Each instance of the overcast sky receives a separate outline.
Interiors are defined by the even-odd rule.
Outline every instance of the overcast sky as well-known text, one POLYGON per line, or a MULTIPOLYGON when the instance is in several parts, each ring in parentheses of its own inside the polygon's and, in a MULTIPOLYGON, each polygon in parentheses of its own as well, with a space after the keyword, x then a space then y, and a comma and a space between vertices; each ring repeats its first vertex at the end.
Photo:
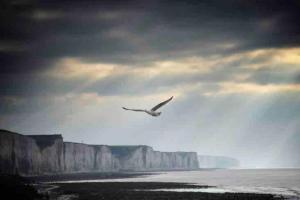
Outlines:
POLYGON ((129 145, 143 144, 149 145, 160 151, 195 151, 201 154, 230 156, 240 159, 242 167, 300 167, 300 0, 263 0, 259 1, 241 0, 159 1, 102 1, 98 3, 86 1, 52 1, 48 3, 26 0, 15 0, 1 3, 0 12, 0 86, 0 128, 26 134, 63 134, 64 140, 94 144, 129 145), (173 100, 161 109, 162 115, 156 118, 142 113, 124 111, 120 107, 150 108, 173 95, 173 100))

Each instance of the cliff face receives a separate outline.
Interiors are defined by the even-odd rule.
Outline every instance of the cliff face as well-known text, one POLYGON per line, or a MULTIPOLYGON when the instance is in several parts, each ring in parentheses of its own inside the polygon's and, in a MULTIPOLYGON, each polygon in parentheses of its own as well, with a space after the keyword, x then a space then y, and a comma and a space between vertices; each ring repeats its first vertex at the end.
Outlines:
MULTIPOLYGON (((39 162, 37 164, 39 169, 39 173, 44 173, 42 172, 51 173, 57 173, 62 171, 64 164, 62 155, 63 151, 63 139, 61 135, 36 135, 32 136, 28 136, 33 139, 38 148, 36 152, 37 155, 38 153, 38 158, 39 162)), ((32 160, 36 160, 36 158, 32 158, 32 160)))
POLYGON ((31 135, 27 136, 3 130, 0 130, 0 173, 16 173, 26 175, 53 173, 65 173, 88 172, 127 171, 142 171, 165 170, 189 170, 198 168, 198 161, 196 152, 164 152, 154 151, 151 147, 142 145, 136 146, 118 146, 96 145, 90 145, 79 143, 63 142, 61 135, 31 135))
POLYGON ((164 152, 154 151, 152 147, 142 145, 140 146, 114 146, 110 147, 114 156, 118 158, 120 165, 121 170, 145 171, 160 170, 172 170, 193 169, 198 169, 198 163, 197 154, 194 152, 164 152))
POLYGON ((110 150, 107 146, 101 145, 89 145, 76 143, 66 142, 64 144, 64 152, 63 156, 65 165, 64 166, 64 172, 70 173, 73 172, 87 172, 96 171, 100 172, 109 171, 118 171, 119 167, 117 159, 113 156, 110 150))
POLYGON ((149 146, 146 155, 146 169, 158 169, 156 170, 163 169, 172 169, 176 170, 187 169, 197 169, 198 167, 198 163, 197 154, 194 152, 163 152, 155 151, 150 147, 149 146))
POLYGON ((47 140, 51 143, 50 145, 46 144, 42 145, 40 142, 40 136, 36 136, 32 137, 28 136, 24 136, 19 134, 0 130, 0 171, 4 173, 32 174, 50 173, 54 173, 61 172, 63 164, 62 157, 62 153, 63 141, 61 135, 56 135, 46 136, 47 140))
POLYGON ((85 172, 96 171, 100 172, 109 171, 144 171, 163 170, 196 169, 198 168, 197 154, 192 152, 164 152, 154 151, 150 146, 116 146, 94 145, 90 145, 66 142, 64 145, 64 172, 85 172))

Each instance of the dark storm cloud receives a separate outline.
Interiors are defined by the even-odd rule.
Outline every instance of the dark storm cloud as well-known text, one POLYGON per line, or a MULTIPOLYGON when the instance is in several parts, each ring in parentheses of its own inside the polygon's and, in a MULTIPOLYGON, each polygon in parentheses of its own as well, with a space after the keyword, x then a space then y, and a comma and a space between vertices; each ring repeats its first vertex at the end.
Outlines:
MULTIPOLYGON (((103 1, 99 2, 85 1, 80 2, 76 1, 6 1, 1 3, 0 43, 1 77, 1 96, 28 96, 52 94, 62 94, 75 89, 85 82, 76 80, 63 80, 41 76, 38 74, 51 68, 59 59, 67 57, 76 57, 85 62, 118 63, 125 64, 131 67, 143 67, 155 61, 176 59, 187 56, 205 56, 213 54, 228 55, 251 49, 300 46, 299 2, 291 0, 287 1, 243 1, 235 0, 225 1, 200 1, 103 1), (227 44, 234 44, 229 48, 222 48, 227 44)), ((198 74, 174 76, 159 76, 143 81, 137 79, 133 80, 129 75, 109 77, 98 81, 86 88, 84 92, 96 92, 102 95, 134 94, 149 93, 160 87, 176 85, 184 83, 209 82, 226 80, 230 78, 237 72, 244 72, 235 68, 248 62, 239 60, 222 67, 210 74, 198 74)), ((264 72, 255 74, 247 80, 261 83, 286 82, 290 74, 264 72)), ((250 62, 259 62, 267 58, 263 57, 250 62)), ((296 74, 295 81, 299 79, 296 74)))
POLYGON ((45 3, 41 2, 25 3, 13 3, 9 1, 1 7, 1 29, 2 41, 9 43, 17 43, 26 49, 22 52, 1 52, 0 57, 2 61, 1 73, 27 72, 46 68, 54 61, 62 57, 80 57, 92 61, 98 60, 105 62, 123 62, 134 63, 140 61, 150 61, 167 57, 177 56, 187 53, 211 53, 216 50, 214 46, 221 42, 232 42, 238 45, 235 50, 276 47, 296 46, 300 45, 299 11, 299 1, 233 1, 150 1, 143 1, 113 2, 105 1, 100 3, 88 2, 57 2, 45 3), (113 31, 122 35, 111 36, 113 31))

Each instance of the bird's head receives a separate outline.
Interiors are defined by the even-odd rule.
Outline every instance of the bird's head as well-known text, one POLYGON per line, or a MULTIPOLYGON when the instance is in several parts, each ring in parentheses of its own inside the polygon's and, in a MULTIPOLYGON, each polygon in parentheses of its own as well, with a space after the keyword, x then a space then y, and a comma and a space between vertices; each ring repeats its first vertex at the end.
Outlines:
POLYGON ((162 115, 161 114, 161 112, 158 112, 158 116, 162 115))

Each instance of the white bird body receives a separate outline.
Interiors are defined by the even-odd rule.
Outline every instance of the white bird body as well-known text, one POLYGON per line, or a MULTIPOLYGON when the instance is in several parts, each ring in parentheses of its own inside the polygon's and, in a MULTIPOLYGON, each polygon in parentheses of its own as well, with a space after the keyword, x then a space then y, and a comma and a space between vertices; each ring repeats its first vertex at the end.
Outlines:
POLYGON ((123 107, 121 107, 125 110, 127 110, 139 112, 144 112, 152 116, 156 117, 160 115, 162 113, 160 112, 156 112, 157 108, 158 109, 167 103, 172 100, 173 96, 167 100, 160 103, 155 106, 150 110, 142 109, 131 109, 123 107))

